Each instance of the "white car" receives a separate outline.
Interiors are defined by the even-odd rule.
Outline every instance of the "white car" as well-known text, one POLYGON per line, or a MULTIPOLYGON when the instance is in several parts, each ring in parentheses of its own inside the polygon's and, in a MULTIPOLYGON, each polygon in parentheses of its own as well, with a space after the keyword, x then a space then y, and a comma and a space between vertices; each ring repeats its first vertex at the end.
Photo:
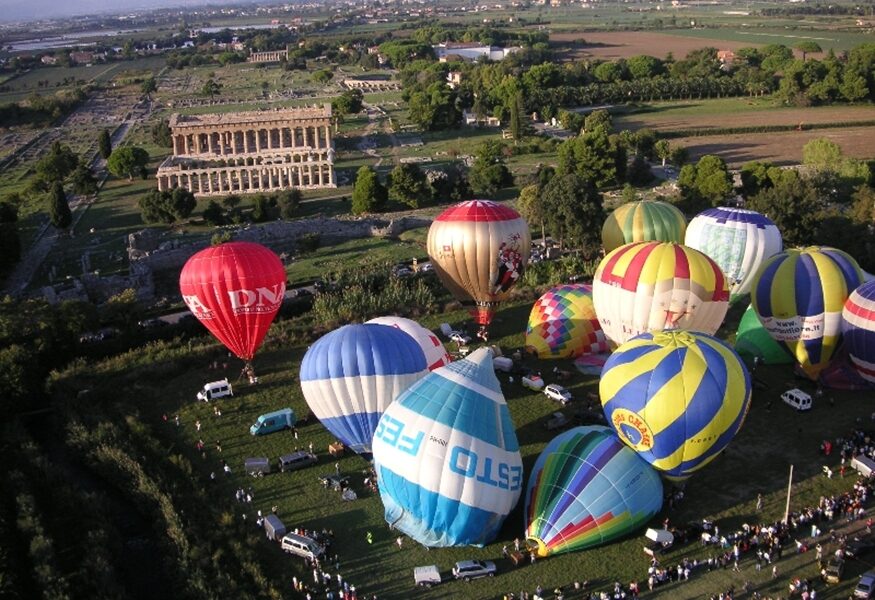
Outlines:
POLYGON ((470 336, 458 331, 453 331, 449 337, 450 340, 459 344, 460 345, 465 345, 470 344, 471 340, 470 336))
POLYGON ((549 384, 544 389, 544 393, 547 397, 564 405, 570 403, 573 399, 572 394, 562 386, 557 384, 549 384))
POLYGON ((457 579, 463 579, 466 581, 477 578, 486 576, 493 577, 496 573, 496 567, 493 561, 465 560, 456 563, 452 570, 453 575, 457 579))

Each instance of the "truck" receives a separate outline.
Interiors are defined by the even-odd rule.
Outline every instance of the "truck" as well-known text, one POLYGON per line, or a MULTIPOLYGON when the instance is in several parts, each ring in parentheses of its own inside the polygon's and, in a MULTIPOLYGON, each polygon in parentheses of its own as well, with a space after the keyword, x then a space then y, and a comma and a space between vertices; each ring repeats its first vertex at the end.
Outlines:
POLYGON ((269 514, 264 518, 263 525, 267 539, 274 541, 281 541, 287 532, 286 526, 282 522, 276 514, 269 514))
POLYGON ((429 588, 433 586, 442 583, 441 575, 437 566, 435 565, 428 566, 414 567, 414 577, 415 585, 429 588))
POLYGON ((290 408, 285 408, 280 410, 260 415, 256 421, 250 428, 251 435, 263 435, 294 427, 297 422, 294 411, 290 408))

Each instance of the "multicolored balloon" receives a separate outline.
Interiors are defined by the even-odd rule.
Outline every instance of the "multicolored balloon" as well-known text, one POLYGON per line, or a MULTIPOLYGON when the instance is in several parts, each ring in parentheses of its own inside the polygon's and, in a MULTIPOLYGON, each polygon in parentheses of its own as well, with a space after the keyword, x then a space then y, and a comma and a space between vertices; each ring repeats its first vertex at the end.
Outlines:
POLYGON ((482 347, 463 359, 436 370, 414 384, 387 409, 380 421, 373 440, 373 455, 386 522, 427 547, 487 544, 496 536, 504 520, 517 503, 522 489, 522 461, 514 425, 493 368, 493 351, 482 347))
POLYGON ((593 301, 602 329, 611 341, 620 344, 644 332, 671 329, 695 330, 714 334, 720 326, 727 312, 729 295, 726 279, 721 269, 713 260, 697 250, 676 243, 638 242, 620 247, 603 258, 594 276, 593 289, 593 301))
POLYGON ((659 476, 639 455, 619 441, 610 428, 599 426, 574 427, 553 439, 540 454, 530 475, 525 498, 526 538, 537 546, 537 554, 541 557, 593 547, 610 541, 631 532, 645 524, 661 510, 664 490, 659 476))
POLYGON ((543 294, 534 304, 530 313, 526 330, 525 347, 542 359, 553 358, 572 358, 585 354, 599 353, 609 351, 609 345, 598 321, 592 300, 592 286, 577 283, 555 287, 543 294))
POLYGON ((408 334, 417 342, 424 352, 429 371, 434 370, 451 362, 451 358, 439 338, 432 332, 411 319, 395 316, 385 316, 372 319, 366 322, 394 327, 408 334))
POLYGON ((863 280, 862 272, 854 259, 843 251, 826 247, 810 247, 803 249, 786 250, 766 261, 757 273, 751 296, 752 305, 764 327, 776 341, 786 347, 807 376, 814 381, 829 363, 841 339, 841 315, 845 302, 851 293, 863 280))
POLYGON ((698 250, 712 258, 721 268, 728 280, 731 301, 750 292, 757 271, 764 261, 782 250, 782 237, 776 225, 768 218, 754 211, 736 208, 718 207, 708 209, 693 218, 687 227, 684 245, 698 250))
POLYGON ((284 299, 286 276, 282 262, 272 251, 258 244, 247 242, 230 242, 207 248, 198 252, 188 259, 180 274, 180 292, 188 308, 200 322, 236 356, 249 362, 261 344, 284 299))
POLYGON ((428 373, 424 352, 413 338, 397 328, 375 324, 354 324, 344 326, 325 335, 309 347, 301 363, 300 380, 305 400, 315 415, 330 432, 353 451, 362 454, 370 453, 373 435, 382 414, 395 398, 428 373))
POLYGON ((706 334, 686 331, 667 331, 653 334, 643 334, 622 345, 610 356, 602 372, 599 390, 606 417, 622 441, 638 452, 653 467, 676 479, 686 478, 715 458, 728 444, 740 429, 750 405, 751 385, 749 373, 738 355, 724 342, 706 334))
POLYGON ((875 281, 870 281, 861 285, 853 291, 845 303, 842 313, 842 333, 845 347, 857 372, 862 378, 871 383, 875 383, 875 281))
POLYGON ((436 272, 443 283, 455 298, 471 308, 472 313, 484 334, 500 302, 505 299, 523 273, 530 254, 531 242, 528 224, 514 209, 488 200, 470 200, 452 206, 435 218, 429 230, 427 240, 427 251, 436 272))
POLYGON ((655 241, 683 243, 686 226, 686 219, 680 210, 668 203, 657 201, 639 201, 625 204, 614 210, 607 218, 602 229, 603 246, 606 253, 628 243, 646 241, 655 241))

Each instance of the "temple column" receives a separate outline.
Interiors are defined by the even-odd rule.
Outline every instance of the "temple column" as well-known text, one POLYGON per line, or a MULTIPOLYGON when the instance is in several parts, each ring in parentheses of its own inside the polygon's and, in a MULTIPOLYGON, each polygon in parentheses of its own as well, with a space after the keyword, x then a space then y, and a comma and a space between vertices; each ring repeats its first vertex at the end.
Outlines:
POLYGON ((189 137, 187 134, 183 136, 183 142, 184 154, 186 155, 190 154, 189 147, 189 137))
POLYGON ((255 131, 255 140, 256 152, 260 153, 261 152, 260 131, 261 130, 257 129, 255 131))
POLYGON ((330 140, 330 125, 324 125, 325 133, 326 148, 330 148, 331 147, 330 140))
POLYGON ((207 145, 209 154, 211 155, 215 154, 215 149, 213 139, 213 133, 208 131, 207 136, 207 145))

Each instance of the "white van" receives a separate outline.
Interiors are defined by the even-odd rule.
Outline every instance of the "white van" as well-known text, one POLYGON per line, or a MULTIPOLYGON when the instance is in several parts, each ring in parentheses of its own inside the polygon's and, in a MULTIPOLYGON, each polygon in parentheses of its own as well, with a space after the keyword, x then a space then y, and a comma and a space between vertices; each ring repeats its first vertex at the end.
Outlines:
POLYGON ((809 411, 812 407, 812 399, 810 395, 796 388, 781 393, 781 398, 785 403, 799 411, 809 411))
POLYGON ((856 470, 864 477, 869 477, 875 470, 875 461, 861 454, 851 459, 850 467, 856 470))
POLYGON ((512 371, 514 364, 512 359, 508 357, 500 356, 495 356, 493 359, 493 364, 494 370, 498 371, 502 371, 508 373, 512 371))
POLYGON ((210 400, 233 395, 232 385, 228 382, 227 378, 221 380, 212 382, 205 384, 203 389, 197 393, 197 399, 202 401, 209 402, 210 400))
POLYGON ((286 535, 282 538, 281 547, 283 551, 299 556, 312 559, 321 557, 326 549, 310 537, 292 533, 286 535))

